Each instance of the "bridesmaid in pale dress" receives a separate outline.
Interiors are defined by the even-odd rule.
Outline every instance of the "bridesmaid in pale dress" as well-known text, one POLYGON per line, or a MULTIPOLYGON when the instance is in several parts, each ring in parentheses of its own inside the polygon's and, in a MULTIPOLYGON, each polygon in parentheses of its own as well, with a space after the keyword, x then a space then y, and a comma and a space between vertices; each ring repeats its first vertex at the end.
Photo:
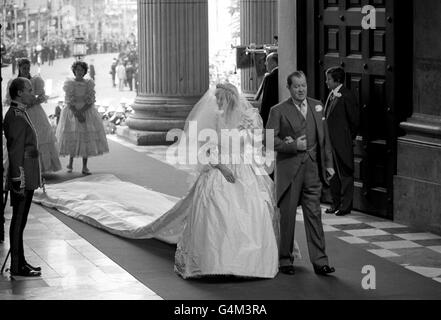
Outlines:
POLYGON ((65 101, 66 107, 62 110, 56 133, 59 145, 61 156, 70 156, 69 163, 67 167, 68 172, 72 172, 74 158, 82 157, 83 161, 82 172, 85 176, 92 174, 88 168, 88 158, 102 155, 109 152, 108 144, 102 120, 94 105, 95 101, 95 82, 91 79, 83 79, 89 69, 87 63, 80 61, 75 61, 71 68, 76 78, 66 80, 63 88, 65 92, 65 101))
MULTIPOLYGON (((32 107, 28 108, 27 112, 36 130, 38 141, 38 147, 40 155, 41 173, 61 171, 61 164, 59 158, 59 152, 56 143, 56 138, 46 113, 41 105, 42 103, 46 103, 48 98, 45 93, 45 84, 43 79, 39 76, 31 76, 30 71, 30 66, 31 62, 26 58, 22 58, 18 60, 19 73, 17 77, 23 77, 30 80, 33 88, 33 93, 36 97, 32 107)), ((10 101, 8 90, 7 90, 5 103, 9 105, 10 101)), ((8 88, 11 81, 8 84, 8 88)))

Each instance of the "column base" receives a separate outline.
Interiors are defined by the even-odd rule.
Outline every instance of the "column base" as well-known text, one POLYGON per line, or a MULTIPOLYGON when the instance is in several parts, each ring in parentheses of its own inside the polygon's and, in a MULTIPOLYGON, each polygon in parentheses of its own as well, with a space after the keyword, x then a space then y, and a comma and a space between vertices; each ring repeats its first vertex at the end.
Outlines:
POLYGON ((174 142, 166 141, 167 132, 161 132, 133 130, 126 126, 118 126, 116 130, 117 136, 129 141, 134 144, 138 146, 153 146, 166 145, 170 145, 174 142))
POLYGON ((402 124, 402 128, 406 130, 408 134, 404 137, 398 139, 398 151, 397 174, 394 178, 394 220, 420 229, 441 235, 441 215, 440 211, 441 205, 441 120, 436 117, 425 117, 422 115, 415 115, 407 122, 402 124))
POLYGON ((408 177, 398 176, 394 176, 394 221, 402 224, 411 226, 423 231, 430 232, 441 235, 441 215, 439 211, 441 207, 441 184, 437 184, 408 177))
POLYGON ((127 119, 126 123, 128 127, 124 129, 120 128, 118 134, 138 145, 168 145, 172 143, 166 141, 166 136, 169 131, 176 129, 183 129, 185 125, 185 120, 195 104, 196 104, 201 97, 181 97, 183 98, 171 97, 139 96, 135 100, 133 107, 135 113, 127 119))

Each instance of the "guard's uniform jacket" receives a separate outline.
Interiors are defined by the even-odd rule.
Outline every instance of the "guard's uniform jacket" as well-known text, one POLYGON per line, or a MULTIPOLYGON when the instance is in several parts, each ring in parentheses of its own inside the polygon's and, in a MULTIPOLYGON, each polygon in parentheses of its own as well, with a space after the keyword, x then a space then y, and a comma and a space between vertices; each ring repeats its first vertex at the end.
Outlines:
POLYGON ((25 106, 12 100, 11 106, 5 116, 4 123, 4 132, 7 142, 8 156, 9 160, 8 181, 8 188, 12 189, 12 182, 20 182, 20 189, 31 190, 35 190, 42 186, 41 172, 40 170, 38 144, 36 131, 26 111, 25 106))

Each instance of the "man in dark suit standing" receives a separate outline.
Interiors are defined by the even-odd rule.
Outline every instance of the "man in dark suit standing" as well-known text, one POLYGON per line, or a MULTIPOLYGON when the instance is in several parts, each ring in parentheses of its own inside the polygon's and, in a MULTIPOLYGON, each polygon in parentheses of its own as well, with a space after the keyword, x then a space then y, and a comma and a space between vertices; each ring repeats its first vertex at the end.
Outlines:
POLYGON ((288 77, 287 86, 291 94, 290 98, 271 109, 266 130, 274 130, 274 148, 277 153, 276 166, 276 188, 277 202, 280 209, 280 233, 279 260, 280 272, 290 275, 294 274, 293 242, 294 238, 297 206, 302 205, 310 260, 317 274, 324 275, 335 272, 334 268, 330 267, 325 249, 325 237, 321 217, 321 209, 320 202, 322 183, 329 185, 328 181, 334 174, 331 148, 323 113, 323 106, 321 102, 307 97, 307 84, 304 72, 296 71, 288 77))
POLYGON ((330 92, 325 109, 325 114, 332 146, 333 146, 333 157, 336 174, 331 181, 331 193, 333 201, 332 207, 325 212, 329 214, 335 214, 338 216, 344 216, 351 213, 353 203, 354 185, 354 163, 353 142, 356 138, 359 125, 360 112, 357 100, 354 94, 344 86, 346 76, 344 70, 339 67, 335 67, 326 71, 326 82, 330 92))
POLYGON ((94 64, 94 60, 92 59, 89 65, 89 75, 92 80, 95 81, 95 78, 96 74, 94 64))
POLYGON ((263 93, 262 98, 260 113, 263 123, 264 128, 266 128, 267 123, 270 111, 272 107, 279 103, 279 91, 278 74, 279 76, 278 67, 278 54, 274 52, 268 55, 266 59, 266 67, 268 72, 264 79, 262 86, 263 93))
POLYGON ((12 218, 10 226, 11 270, 11 275, 15 276, 36 277, 41 275, 41 268, 32 266, 25 260, 23 244, 23 234, 26 224, 35 189, 38 189, 41 185, 41 175, 39 161, 39 155, 36 131, 26 111, 27 107, 33 105, 35 97, 32 93, 32 86, 30 80, 23 78, 17 78, 12 81, 9 89, 9 93, 11 98, 11 106, 5 116, 4 123, 4 131, 7 142, 8 156, 9 160, 8 187, 11 192, 11 204, 13 208, 12 218))

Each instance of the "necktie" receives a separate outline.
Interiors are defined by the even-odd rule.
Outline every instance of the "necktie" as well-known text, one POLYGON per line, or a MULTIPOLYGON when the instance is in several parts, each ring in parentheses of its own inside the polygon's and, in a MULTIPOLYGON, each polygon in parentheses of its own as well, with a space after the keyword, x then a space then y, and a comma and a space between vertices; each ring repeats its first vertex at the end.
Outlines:
POLYGON ((305 101, 303 101, 300 107, 301 112, 305 119, 307 118, 307 106, 305 101))
POLYGON ((332 90, 331 92, 328 99, 328 103, 326 105, 325 116, 327 117, 329 116, 329 112, 331 105, 335 98, 334 92, 332 90))

